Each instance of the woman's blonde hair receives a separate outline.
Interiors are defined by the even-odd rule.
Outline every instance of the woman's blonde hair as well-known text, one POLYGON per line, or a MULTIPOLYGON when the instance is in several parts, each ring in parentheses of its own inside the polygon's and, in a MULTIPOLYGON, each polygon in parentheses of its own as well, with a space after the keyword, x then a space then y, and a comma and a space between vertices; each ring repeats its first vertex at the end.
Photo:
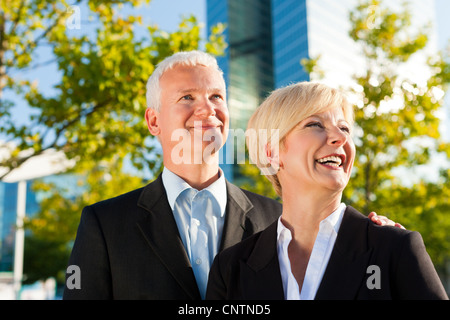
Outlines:
POLYGON ((310 116, 328 111, 337 107, 341 107, 345 118, 349 125, 353 125, 354 119, 353 107, 348 101, 344 94, 338 90, 321 83, 299 82, 273 91, 267 99, 259 106, 251 117, 248 123, 247 132, 252 132, 255 134, 247 134, 247 144, 249 152, 250 160, 260 168, 261 172, 269 179, 280 198, 282 194, 282 189, 277 176, 278 168, 273 168, 270 163, 266 152, 267 148, 271 148, 277 145, 283 151, 285 138, 297 124, 310 116))

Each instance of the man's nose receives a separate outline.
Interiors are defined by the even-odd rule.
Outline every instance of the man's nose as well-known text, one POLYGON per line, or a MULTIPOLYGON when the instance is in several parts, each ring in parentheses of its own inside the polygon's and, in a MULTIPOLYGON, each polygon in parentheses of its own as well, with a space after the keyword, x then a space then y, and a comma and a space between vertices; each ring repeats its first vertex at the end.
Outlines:
POLYGON ((205 98, 203 99, 201 99, 196 107, 195 112, 196 115, 200 117, 206 117, 215 116, 216 114, 215 107, 214 105, 209 99, 205 98))

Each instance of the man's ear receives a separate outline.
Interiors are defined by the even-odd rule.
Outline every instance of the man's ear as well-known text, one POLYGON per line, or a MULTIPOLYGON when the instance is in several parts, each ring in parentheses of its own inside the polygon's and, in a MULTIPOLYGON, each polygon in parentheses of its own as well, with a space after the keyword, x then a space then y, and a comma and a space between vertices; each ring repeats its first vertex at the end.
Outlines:
POLYGON ((159 124, 159 114, 152 108, 147 108, 145 112, 145 117, 146 121, 149 131, 152 135, 157 136, 160 134, 161 130, 159 124))

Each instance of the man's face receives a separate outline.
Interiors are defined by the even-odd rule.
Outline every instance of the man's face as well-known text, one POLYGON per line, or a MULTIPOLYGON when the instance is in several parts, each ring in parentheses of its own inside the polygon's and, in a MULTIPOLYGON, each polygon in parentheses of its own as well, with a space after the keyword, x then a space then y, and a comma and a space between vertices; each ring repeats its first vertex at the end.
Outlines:
POLYGON ((221 74, 213 68, 200 65, 194 66, 177 65, 163 74, 160 79, 161 97, 161 105, 159 113, 151 109, 146 110, 146 118, 150 132, 154 135, 159 137, 163 149, 165 165, 169 161, 177 164, 182 157, 184 163, 198 163, 206 160, 205 157, 213 155, 224 145, 228 134, 229 116, 226 104, 226 88, 221 74))

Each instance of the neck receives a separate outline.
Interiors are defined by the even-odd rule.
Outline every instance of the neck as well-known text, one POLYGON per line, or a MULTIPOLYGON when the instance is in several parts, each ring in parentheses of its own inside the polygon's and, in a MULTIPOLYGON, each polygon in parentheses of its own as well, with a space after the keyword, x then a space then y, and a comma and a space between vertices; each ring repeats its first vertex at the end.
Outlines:
POLYGON ((168 162, 164 161, 164 166, 175 174, 182 178, 185 181, 192 187, 198 190, 202 190, 210 185, 218 179, 220 174, 218 162, 214 162, 209 164, 204 162, 201 164, 175 164, 169 161, 168 162))
POLYGON ((283 190, 283 204, 282 221, 294 234, 301 235, 314 239, 318 231, 320 222, 337 209, 341 201, 342 192, 334 192, 336 193, 326 192, 321 193, 313 192, 291 192, 283 190))

